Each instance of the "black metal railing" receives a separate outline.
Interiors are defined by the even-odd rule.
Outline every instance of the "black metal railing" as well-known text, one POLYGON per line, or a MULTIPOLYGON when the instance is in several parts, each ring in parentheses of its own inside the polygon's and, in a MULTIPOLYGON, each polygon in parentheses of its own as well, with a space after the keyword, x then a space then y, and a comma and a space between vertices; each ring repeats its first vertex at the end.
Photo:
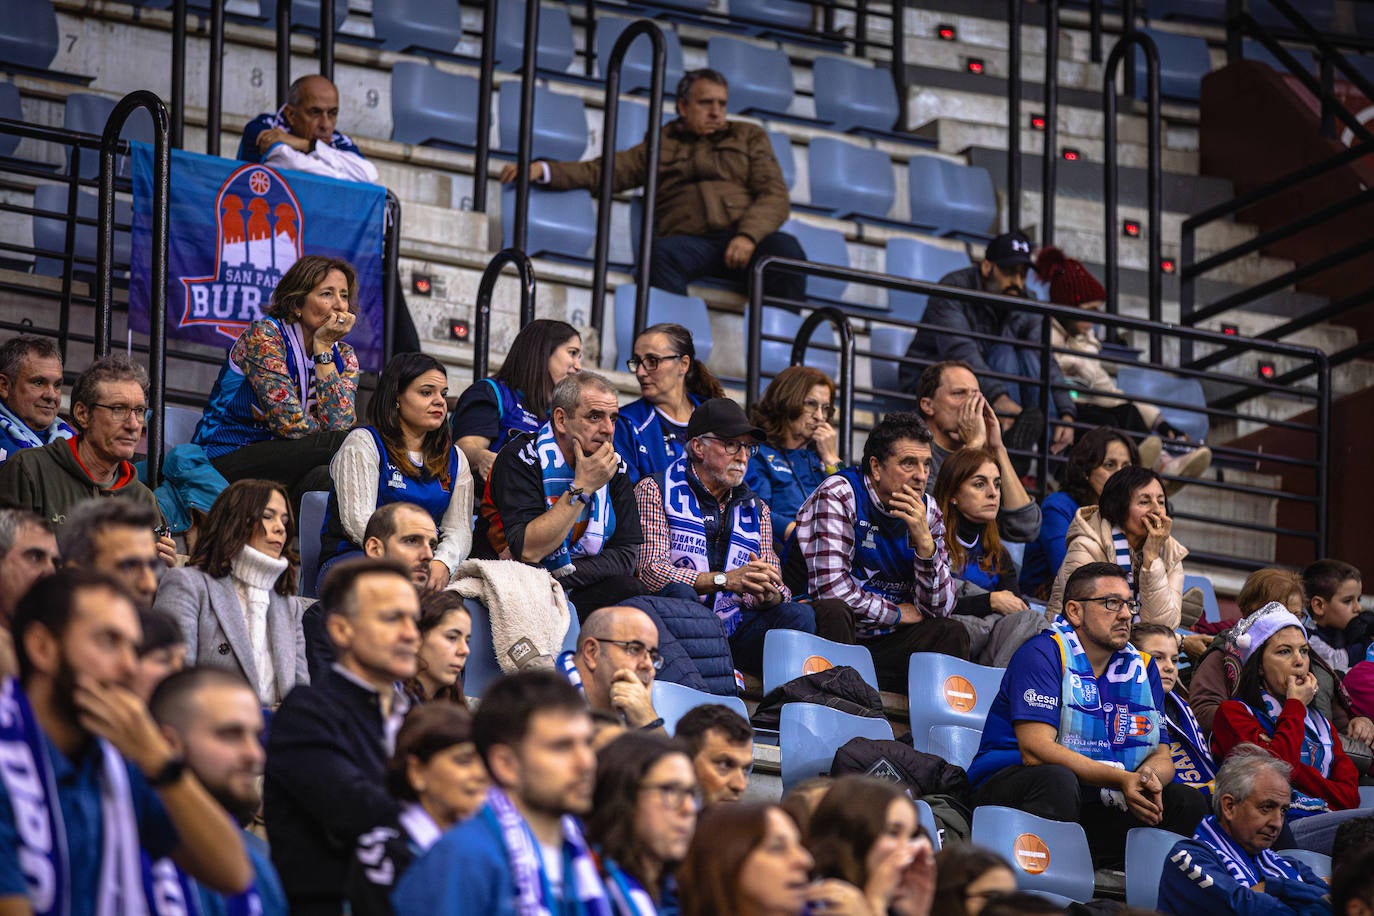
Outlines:
POLYGON ((1021 224, 1021 189, 1022 183, 1021 152, 1021 96, 1022 88, 1021 65, 1021 42, 1022 0, 1008 0, 1007 7, 1008 29, 1008 64, 1007 87, 1008 122, 1007 177, 1007 231, 1018 231, 1021 224))
MULTIPOLYGON (((804 319, 793 343, 790 358, 791 365, 807 365, 807 355, 815 331, 823 324, 832 325, 839 339, 839 369, 836 389, 839 405, 838 441, 842 449, 840 457, 843 463, 852 453, 855 367, 856 357, 855 335, 852 324, 844 313, 833 307, 823 307, 814 310, 804 319)), ((750 385, 749 392, 758 392, 761 378, 750 385)), ((746 397, 747 402, 752 404, 752 398, 746 397)))
MULTIPOLYGON (((1040 237, 1042 246, 1054 245, 1055 233, 1058 149, 1057 144, 1058 63, 1059 51, 1059 0, 1045 0, 1046 29, 1045 34, 1045 66, 1043 86, 1044 128, 1041 184, 1042 206, 1040 237)), ((1019 150, 1020 124, 1010 123, 1010 129, 1019 150)))
POLYGON ((488 376, 490 340, 491 301, 496 283, 506 265, 514 265, 519 273, 521 281, 520 327, 524 328, 534 320, 536 309, 536 276, 531 259, 517 248, 506 248, 495 254, 486 267, 481 278, 475 304, 472 338, 473 352, 473 381, 477 382, 488 376))

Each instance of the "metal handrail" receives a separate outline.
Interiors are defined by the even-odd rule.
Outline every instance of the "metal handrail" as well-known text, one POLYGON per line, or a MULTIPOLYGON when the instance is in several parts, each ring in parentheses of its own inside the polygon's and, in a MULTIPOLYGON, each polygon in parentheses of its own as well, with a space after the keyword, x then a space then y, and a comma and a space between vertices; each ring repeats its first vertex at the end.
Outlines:
MULTIPOLYGON (((217 157, 221 155, 221 139, 223 64, 225 39, 224 30, 224 12, 225 0, 211 0, 210 32, 209 37, 210 51, 206 113, 206 153, 217 157)), ((292 0, 279 0, 289 5, 292 0)))
POLYGON ((1007 232, 1018 231, 1021 223, 1020 198, 1022 179, 1020 152, 1021 143, 1020 122, 1022 80, 1020 67, 1021 47, 1022 0, 1007 0, 1008 35, 1009 39, 1007 89, 1008 118, 1007 183, 1007 232))
MULTIPOLYGON (((1103 86, 1104 142, 1104 226, 1106 309, 1113 314, 1119 313, 1119 280, 1117 220, 1119 196, 1119 182, 1117 158, 1117 100, 1115 83, 1116 71, 1134 44, 1146 55, 1148 88, 1147 145, 1148 149, 1147 196, 1149 230, 1147 271, 1149 320, 1157 325, 1162 322, 1162 280, 1161 276, 1162 232, 1162 190, 1159 53, 1155 42, 1143 31, 1131 30, 1122 36, 1111 51, 1104 67, 1103 86)), ((1150 361, 1155 364, 1161 363, 1161 341, 1157 332, 1151 332, 1149 345, 1150 361)), ((1134 72, 1134 58, 1127 72, 1134 72)))
MULTIPOLYGON (((1043 86, 1045 127, 1043 141, 1042 172, 1041 180, 1042 208, 1040 234, 1042 246, 1054 245, 1055 231, 1058 153, 1057 146, 1057 112, 1059 37, 1059 0, 1045 0, 1046 32, 1045 36, 1046 48, 1045 73, 1043 86)), ((1012 124, 1011 129, 1019 138, 1020 124, 1012 124)))
POLYGON ((291 0, 277 0, 276 19, 276 72, 275 76, 277 105, 281 105, 287 97, 291 81, 290 72, 291 50, 291 0))
POLYGON ((173 12, 172 45, 171 56, 170 141, 173 148, 184 148, 186 43, 187 39, 187 0, 173 0, 172 8, 173 12))
POLYGON ((387 230, 384 237, 382 298, 383 302, 383 365, 389 363, 395 351, 397 313, 398 309, 399 261, 401 217, 401 204, 397 195, 387 188, 385 206, 385 223, 387 230))
MULTIPOLYGON (((608 257, 615 161, 615 141, 621 73, 624 57, 633 41, 640 35, 647 35, 654 44, 649 106, 649 118, 645 139, 644 217, 640 233, 639 258, 635 269, 636 291, 633 335, 637 336, 647 324, 650 268, 657 192, 666 51, 666 42, 658 24, 642 19, 629 24, 620 35, 611 53, 606 69, 601 161, 590 324, 604 333, 605 298, 607 285, 608 257)), ((599 351, 603 356, 607 350, 603 345, 599 351)))
MULTIPOLYGON (((532 157, 535 81, 536 75, 540 4, 534 0, 527 0, 525 7, 524 36, 521 82, 520 115, 518 134, 515 224, 513 228, 513 246, 522 251, 527 249, 530 176, 532 157)), ((494 32, 494 18, 485 25, 484 42, 487 32, 494 32)))
MULTIPOLYGON (((491 113, 491 100, 494 82, 495 60, 495 24, 497 12, 497 0, 486 0, 484 8, 483 29, 480 58, 476 135, 474 162, 472 206, 475 212, 486 213, 488 208, 488 191, 491 113)), ((517 218, 514 214, 502 214, 505 219, 517 218)), ((522 126, 528 119, 522 109, 522 126)), ((517 176, 517 181, 524 179, 527 188, 527 176, 517 176)), ((525 218, 521 210, 518 218, 525 218)))
POLYGON ((485 269, 481 278, 474 308, 473 341, 473 382, 477 382, 488 376, 491 302, 495 285, 506 264, 513 264, 521 274, 521 315, 520 322, 522 329, 535 319, 536 277, 532 261, 522 250, 506 247, 493 256, 485 269))
MULTIPOLYGON (((840 359, 837 392, 840 398, 838 440, 842 444, 841 463, 852 453, 853 412, 855 367, 855 344, 853 327, 846 315, 837 308, 827 306, 812 311, 803 321, 792 347, 790 365, 804 365, 813 334, 821 324, 828 323, 834 328, 840 339, 840 359)), ((756 386, 750 391, 758 391, 756 386)))

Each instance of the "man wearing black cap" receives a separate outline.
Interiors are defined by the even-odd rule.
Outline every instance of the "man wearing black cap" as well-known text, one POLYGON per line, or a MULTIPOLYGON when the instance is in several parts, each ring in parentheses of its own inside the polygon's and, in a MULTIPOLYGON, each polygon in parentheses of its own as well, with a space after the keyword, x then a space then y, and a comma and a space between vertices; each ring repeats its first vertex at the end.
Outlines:
MULTIPOLYGON (((1039 350, 1042 317, 1021 311, 931 296, 921 320, 948 331, 920 330, 905 355, 921 364, 903 364, 900 371, 902 390, 915 392, 924 364, 959 359, 970 366, 978 379, 983 394, 996 410, 1008 435, 1007 444, 1012 449, 1027 448, 1039 439, 1044 421, 1034 404, 1036 389, 992 376, 991 372, 1040 378, 1039 350)), ((939 284, 1007 296, 1025 297, 1027 273, 1032 262, 1030 240, 1020 232, 1008 232, 993 239, 987 247, 983 261, 941 277, 939 284)), ((1075 409, 1069 390, 1051 389, 1053 409, 1064 425, 1056 425, 1051 451, 1058 454, 1072 445, 1075 409)), ((1063 377, 1056 360, 1049 359, 1050 385, 1063 385, 1063 377)))
POLYGON ((772 545, 769 507, 743 482, 749 461, 766 434, 750 422, 740 406, 726 397, 706 400, 694 410, 687 427, 688 441, 683 454, 663 472, 641 479, 634 489, 645 536, 640 552, 639 575, 647 588, 662 595, 699 600, 715 610, 729 638, 736 667, 751 672, 761 672, 764 638, 768 629, 781 628, 817 633, 817 620, 810 606, 792 601, 781 576, 779 562, 772 545))

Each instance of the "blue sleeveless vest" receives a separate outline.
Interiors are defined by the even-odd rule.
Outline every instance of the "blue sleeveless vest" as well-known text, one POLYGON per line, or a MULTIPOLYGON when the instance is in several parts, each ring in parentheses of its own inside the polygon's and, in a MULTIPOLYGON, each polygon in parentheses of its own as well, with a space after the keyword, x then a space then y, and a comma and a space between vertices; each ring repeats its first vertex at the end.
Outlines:
MULTIPOLYGON (((637 482, 641 477, 654 475, 663 471, 683 454, 686 440, 679 431, 664 423, 660 414, 649 402, 641 398, 623 407, 615 430, 614 443, 617 452, 625 463, 632 483, 637 482)), ((702 399, 690 394, 689 398, 694 408, 700 404, 702 399)))
POLYGON ((539 429, 543 421, 526 408, 517 392, 498 379, 488 378, 482 380, 492 387, 496 394, 500 418, 500 432, 489 448, 493 453, 498 452, 512 437, 525 433, 533 433, 539 429))
POLYGON ((856 496, 855 542, 852 573, 865 591, 878 594, 895 603, 910 602, 914 594, 914 570, 915 550, 910 546, 908 526, 902 519, 882 513, 870 499, 864 475, 858 468, 850 467, 837 472, 849 482, 856 496))

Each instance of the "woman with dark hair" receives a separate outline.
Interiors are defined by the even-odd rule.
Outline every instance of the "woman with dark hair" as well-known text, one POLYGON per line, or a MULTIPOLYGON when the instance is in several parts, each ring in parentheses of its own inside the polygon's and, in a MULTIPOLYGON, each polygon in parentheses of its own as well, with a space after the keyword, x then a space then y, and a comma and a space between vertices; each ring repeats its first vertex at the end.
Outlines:
POLYGON ((276 285, 266 317, 251 323, 235 341, 191 441, 203 448, 216 469, 230 482, 251 477, 273 480, 285 485, 299 505, 299 494, 311 489, 324 489, 329 461, 355 420, 355 402, 359 365, 353 348, 342 339, 355 327, 357 280, 353 268, 343 260, 307 254, 296 261, 276 285))
POLYGON ((470 651, 469 642, 472 627, 471 616, 464 604, 463 596, 447 589, 422 596, 419 624, 420 644, 417 650, 418 667, 415 677, 404 686, 413 703, 447 701, 466 707, 467 703, 462 688, 462 675, 470 651))
POLYGON ((999 895, 1016 892, 1016 876, 1010 866, 999 854, 967 842, 944 846, 936 857, 936 883, 934 897, 930 912, 931 916, 979 916, 988 900, 999 895))
POLYGON ((835 383, 822 371, 805 366, 790 366, 774 378, 752 411, 751 421, 765 431, 766 441, 750 461, 745 481, 770 509, 774 536, 780 552, 795 523, 796 512, 804 501, 827 476, 839 470, 838 436, 833 424, 835 383))
POLYGON ((642 393, 641 398, 621 408, 614 439, 615 450, 626 463, 631 483, 664 470, 681 456, 685 447, 687 423, 695 407, 705 400, 724 396, 724 389, 706 366, 697 360, 690 330, 678 324, 662 323, 648 327, 635 339, 633 353, 626 361, 626 366, 636 377, 642 393))
POLYGON ((813 859, 802 842, 795 824, 778 805, 751 802, 716 804, 702 811, 686 857, 678 872, 682 916, 801 916, 818 889, 808 881, 813 859))
POLYGON ((835 879, 860 889, 870 914, 928 914, 935 882, 935 860, 931 843, 918 823, 916 807, 899 784, 862 775, 847 775, 836 780, 812 813, 805 842, 814 859, 814 876, 823 879, 835 879))
POLYGON ((1182 613, 1183 571, 1182 562, 1189 552, 1171 536, 1172 522, 1160 475, 1147 468, 1129 466, 1114 473, 1105 483, 1097 506, 1085 506, 1077 512, 1068 532, 1065 560, 1061 566, 1046 610, 1051 619, 1062 611, 1064 586, 1077 567, 1092 562, 1115 562, 1123 568, 1134 596, 1141 602, 1140 622, 1162 624, 1170 628, 1178 628, 1182 613))
POLYGON ((318 581, 322 581, 334 562, 360 553, 368 521, 379 506, 395 502, 409 502, 430 514, 440 535, 426 588, 431 591, 444 588, 460 562, 468 556, 472 539, 473 482, 466 457, 452 443, 447 420, 447 373, 443 364, 425 354, 407 353, 395 355, 382 372, 377 389, 368 406, 369 424, 349 433, 330 465, 333 482, 322 532, 318 581))
POLYGON ((187 566, 168 570, 160 583, 154 606, 178 618, 187 642, 186 664, 218 667, 241 673, 257 693, 264 708, 273 710, 295 685, 309 683, 302 620, 305 603, 295 595, 299 558, 288 546, 297 532, 284 487, 265 480, 239 480, 225 489, 210 508, 187 566))
POLYGON ((396 735, 395 750, 386 767, 386 789, 401 805, 396 821, 361 833, 348 878, 348 896, 353 916, 391 916, 394 912, 389 895, 411 863, 431 847, 445 831, 475 814, 483 804, 490 780, 473 738, 471 711, 464 707, 445 703, 424 704, 411 710, 396 735))
POLYGON ((591 812, 586 819, 587 836, 597 853, 603 879, 617 916, 647 916, 678 913, 674 869, 684 859, 693 834, 702 799, 688 745, 659 734, 634 731, 622 735, 598 751, 596 779, 591 812))
POLYGON ((1136 446, 1124 432, 1111 427, 1099 427, 1085 433, 1070 449, 1061 478, 1061 489, 1047 496, 1042 505, 1042 521, 1037 538, 1026 545, 1019 584, 1023 593, 1043 600, 1049 597, 1056 576, 1064 560, 1067 532, 1079 508, 1096 505, 1107 479, 1124 466, 1140 466, 1142 462, 1136 446))
POLYGON ((461 395, 453 412, 451 430, 455 441, 468 459, 477 480, 485 481, 497 453, 514 434, 537 431, 549 412, 551 392, 558 381, 581 370, 582 342, 576 329, 566 322, 549 319, 536 319, 521 329, 512 343, 500 368, 493 376, 473 383, 461 395))

